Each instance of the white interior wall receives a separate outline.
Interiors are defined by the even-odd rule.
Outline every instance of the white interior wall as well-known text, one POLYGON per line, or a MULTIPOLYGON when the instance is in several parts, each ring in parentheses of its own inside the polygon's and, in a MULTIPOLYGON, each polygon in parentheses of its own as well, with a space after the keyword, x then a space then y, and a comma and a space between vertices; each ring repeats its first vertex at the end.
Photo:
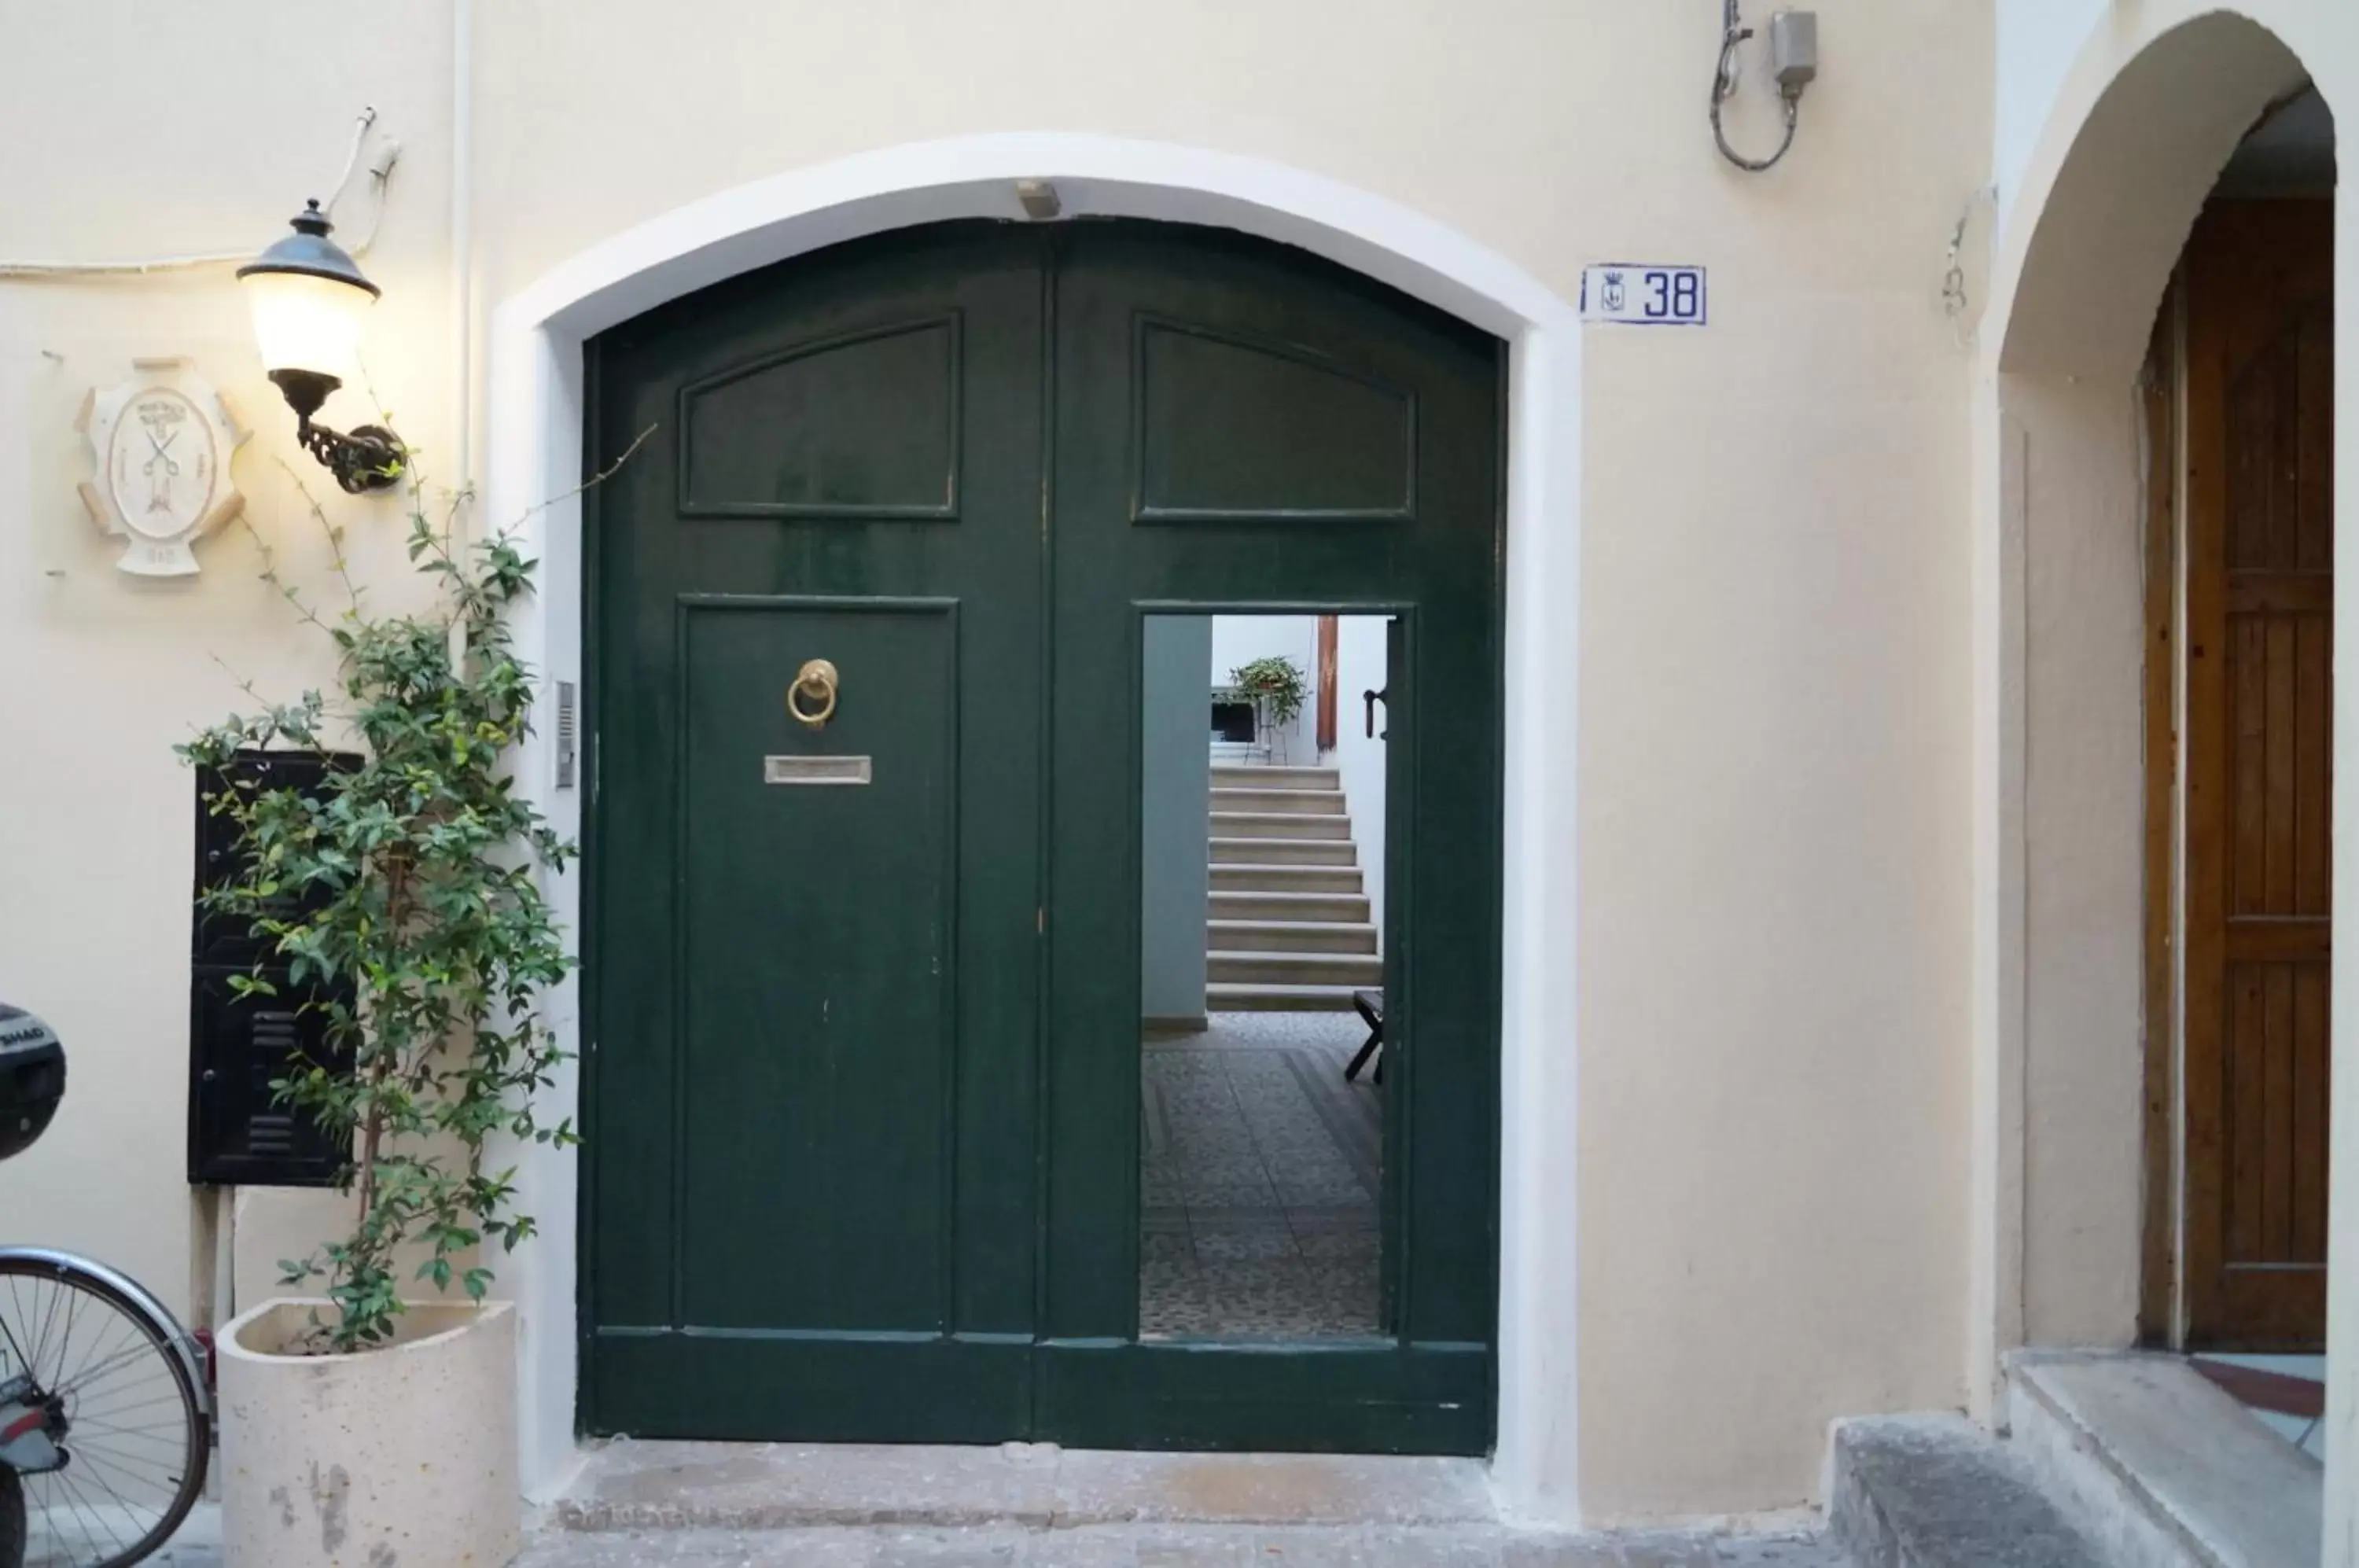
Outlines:
POLYGON ((1370 905, 1371 920, 1383 932, 1386 858, 1386 773, 1387 706, 1380 701, 1375 707, 1376 739, 1368 736, 1364 692, 1387 688, 1387 616, 1342 615, 1337 618, 1337 748, 1326 760, 1338 768, 1370 905))
POLYGON ((1203 1018, 1206 1002, 1210 761, 1207 742, 1208 693, 1203 674, 1212 658, 1213 633, 1211 616, 1157 614, 1145 618, 1141 710, 1142 961, 1141 1014, 1148 1021, 1190 1022, 1203 1018))

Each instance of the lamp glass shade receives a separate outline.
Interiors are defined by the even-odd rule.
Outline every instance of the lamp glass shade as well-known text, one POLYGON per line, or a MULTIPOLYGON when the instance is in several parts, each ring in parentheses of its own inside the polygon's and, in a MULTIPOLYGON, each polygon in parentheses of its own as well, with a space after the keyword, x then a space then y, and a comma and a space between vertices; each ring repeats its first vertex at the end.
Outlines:
POLYGON ((265 371, 295 370, 332 376, 348 385, 359 377, 361 337, 375 297, 369 290, 338 279, 295 272, 251 271, 242 277, 265 371))

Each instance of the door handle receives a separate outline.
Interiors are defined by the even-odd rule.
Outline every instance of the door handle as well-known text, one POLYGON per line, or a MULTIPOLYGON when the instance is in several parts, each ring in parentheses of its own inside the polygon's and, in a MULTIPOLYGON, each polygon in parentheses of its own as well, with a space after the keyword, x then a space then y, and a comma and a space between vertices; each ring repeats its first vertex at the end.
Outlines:
POLYGON ((816 729, 824 725, 834 713, 838 699, 838 671, 830 660, 816 659, 805 662, 787 695, 787 706, 791 715, 806 726, 816 729), (806 699, 817 705, 808 710, 803 704, 806 699))
POLYGON ((1378 702, 1386 702, 1388 708, 1388 688, 1378 690, 1368 690, 1364 691, 1365 734, 1367 738, 1374 739, 1379 738, 1375 728, 1375 707, 1378 702))

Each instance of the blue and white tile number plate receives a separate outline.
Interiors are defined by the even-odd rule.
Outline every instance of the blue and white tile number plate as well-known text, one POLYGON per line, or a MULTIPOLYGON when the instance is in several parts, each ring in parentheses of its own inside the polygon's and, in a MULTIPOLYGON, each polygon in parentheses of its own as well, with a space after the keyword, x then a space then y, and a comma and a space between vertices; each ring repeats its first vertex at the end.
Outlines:
POLYGON ((1704 326, 1708 321, 1707 271, 1702 267, 1626 264, 1596 264, 1584 268, 1580 311, 1584 321, 1651 326, 1704 326))

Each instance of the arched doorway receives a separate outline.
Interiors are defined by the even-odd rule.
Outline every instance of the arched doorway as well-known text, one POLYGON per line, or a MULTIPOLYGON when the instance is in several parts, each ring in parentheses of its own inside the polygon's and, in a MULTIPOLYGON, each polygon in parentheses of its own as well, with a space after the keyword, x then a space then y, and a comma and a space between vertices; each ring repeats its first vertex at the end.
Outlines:
POLYGON ((592 466, 603 469, 658 430, 588 501, 592 866, 583 1419, 591 1430, 658 1435, 1480 1452, 1491 1445, 1497 1269, 1496 1171, 1500 735, 1502 344, 1413 300, 1284 246, 1166 224, 959 224, 887 234, 750 274, 618 326, 591 344, 592 466), (1138 688, 1143 627, 1152 616, 1258 606, 1388 612, 1402 629, 1389 694, 1396 939, 1386 960, 1383 1308, 1379 1331, 1308 1340, 1147 1339, 1139 1327, 1138 688))
MULTIPOLYGON (((2014 1345, 2313 1345, 2323 1333, 2328 1065, 2326 903, 2332 588, 2333 387, 2351 374, 2324 311, 2335 270, 2331 173, 2298 191, 2255 181, 2254 142, 2282 142, 2310 74, 2279 33, 2233 12, 2173 5, 2091 38, 1998 250, 1985 345, 1976 613, 1982 648, 1978 1081, 1976 1395, 1993 1388, 2000 1354, 2014 1345)), ((2321 102, 2296 137, 2330 139, 2331 121, 2321 102)))

